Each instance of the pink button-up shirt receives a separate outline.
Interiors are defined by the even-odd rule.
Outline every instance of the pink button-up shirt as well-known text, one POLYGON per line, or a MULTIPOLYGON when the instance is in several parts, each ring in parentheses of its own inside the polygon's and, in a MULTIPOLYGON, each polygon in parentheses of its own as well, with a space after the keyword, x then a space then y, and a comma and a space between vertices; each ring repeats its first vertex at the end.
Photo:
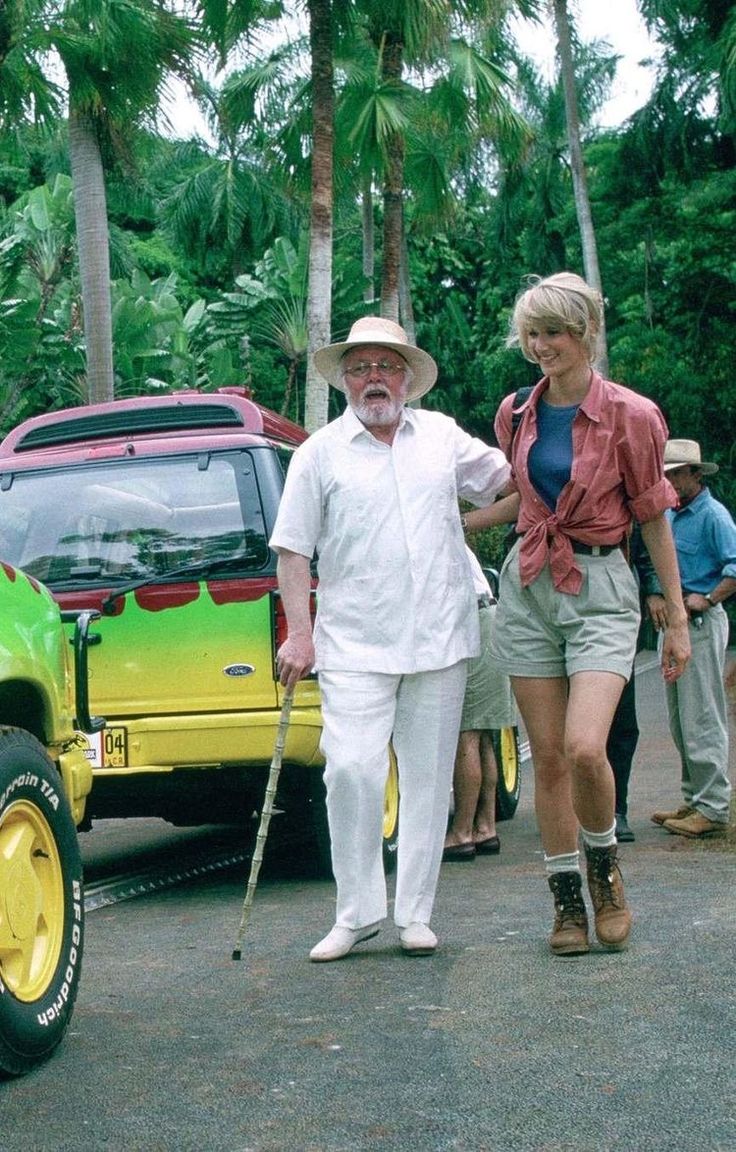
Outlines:
MULTIPOLYGON (((524 587, 531 583, 549 560, 554 586, 563 593, 578 594, 582 584, 582 573, 575 560, 571 539, 591 545, 617 545, 626 537, 632 517, 644 523, 677 503, 676 493, 663 472, 663 454, 668 432, 662 413, 652 401, 620 385, 605 380, 593 372, 590 388, 575 416, 572 428, 573 459, 570 479, 562 490, 553 513, 543 501, 530 480, 528 465, 529 452, 537 437, 537 405, 550 383, 546 377, 539 382, 521 409, 523 414, 513 441, 512 458, 513 478, 522 499, 516 528, 523 536, 520 549, 520 576, 524 587)), ((494 424, 499 445, 508 454, 511 438, 513 394, 502 400, 494 424)))

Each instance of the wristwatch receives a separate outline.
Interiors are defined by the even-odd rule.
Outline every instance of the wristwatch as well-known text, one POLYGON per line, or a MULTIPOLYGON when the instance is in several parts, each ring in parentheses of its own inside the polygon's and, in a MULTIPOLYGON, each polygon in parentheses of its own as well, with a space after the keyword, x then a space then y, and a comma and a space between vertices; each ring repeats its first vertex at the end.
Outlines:
POLYGON ((468 530, 467 519, 467 515, 463 514, 460 518, 461 526, 464 532, 468 530))
POLYGON ((715 607, 716 603, 713 599, 711 593, 707 593, 703 596, 707 601, 711 607, 715 607))

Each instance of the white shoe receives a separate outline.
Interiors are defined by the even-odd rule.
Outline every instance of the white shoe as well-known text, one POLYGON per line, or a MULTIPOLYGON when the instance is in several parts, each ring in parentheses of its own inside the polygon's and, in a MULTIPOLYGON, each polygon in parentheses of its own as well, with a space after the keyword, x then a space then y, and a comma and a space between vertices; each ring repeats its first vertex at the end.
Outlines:
POLYGON ((312 962, 326 962, 336 960, 345 956, 359 943, 375 937, 378 933, 380 926, 379 922, 356 929, 352 929, 337 925, 311 950, 309 957, 312 962))
POLYGON ((402 950, 407 954, 413 956, 421 956, 433 954, 437 946, 437 938, 427 924, 415 922, 400 930, 400 941, 402 950))

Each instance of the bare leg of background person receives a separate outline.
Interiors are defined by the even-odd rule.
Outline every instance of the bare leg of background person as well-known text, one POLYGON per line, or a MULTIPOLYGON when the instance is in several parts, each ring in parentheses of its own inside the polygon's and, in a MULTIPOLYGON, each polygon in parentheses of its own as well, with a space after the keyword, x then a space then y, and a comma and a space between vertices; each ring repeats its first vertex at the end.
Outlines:
POLYGON ((474 838, 473 832, 475 819, 483 783, 483 774, 481 758, 481 733, 476 730, 465 730, 460 732, 455 760, 453 780, 453 790, 454 804, 452 822, 445 839, 445 847, 453 847, 472 843, 474 838))
POLYGON ((491 733, 483 731, 480 736, 481 787, 476 811, 473 830, 474 840, 480 842, 492 839, 496 834, 496 792, 498 773, 493 747, 491 733))

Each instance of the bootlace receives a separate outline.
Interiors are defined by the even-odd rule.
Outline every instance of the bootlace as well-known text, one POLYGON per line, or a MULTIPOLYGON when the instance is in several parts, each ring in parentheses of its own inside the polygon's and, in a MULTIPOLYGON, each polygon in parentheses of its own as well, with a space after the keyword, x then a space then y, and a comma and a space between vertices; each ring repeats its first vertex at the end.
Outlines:
POLYGON ((587 914, 580 886, 576 885, 574 881, 563 874, 558 874, 554 881, 553 889, 555 898, 555 909, 560 925, 569 922, 577 924, 582 920, 587 920, 587 914))
POLYGON ((607 904, 614 908, 619 909, 624 906, 617 897, 614 886, 615 873, 620 871, 616 856, 606 849, 597 850, 593 849, 588 853, 588 858, 592 866, 593 874, 590 879, 595 886, 597 900, 601 905, 607 904))

